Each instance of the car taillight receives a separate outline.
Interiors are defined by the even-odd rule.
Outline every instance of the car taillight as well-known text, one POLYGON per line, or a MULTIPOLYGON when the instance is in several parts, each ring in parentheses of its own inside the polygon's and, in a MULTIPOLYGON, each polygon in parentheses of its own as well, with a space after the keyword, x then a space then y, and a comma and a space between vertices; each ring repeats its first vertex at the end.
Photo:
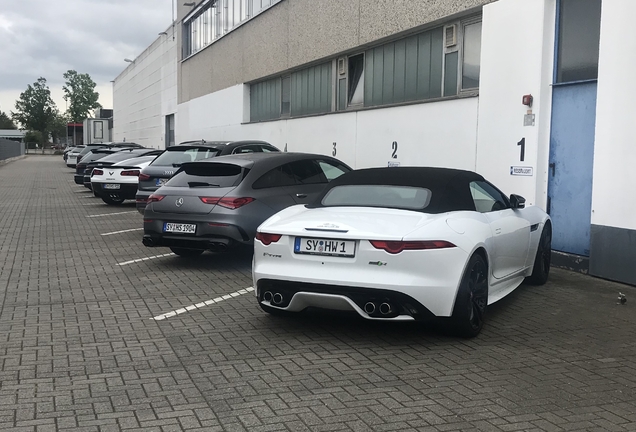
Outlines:
POLYGON ((147 202, 148 204, 154 202, 158 202, 162 200, 166 196, 162 195, 153 194, 149 196, 147 202))
POLYGON ((124 170, 126 171, 121 171, 120 175, 123 176, 138 176, 140 175, 140 171, 138 170, 124 170))
POLYGON ((438 249, 452 248, 457 246, 449 242, 445 241, 383 241, 371 240, 370 243, 377 249, 381 249, 391 254, 397 254, 405 250, 415 250, 438 249))
POLYGON ((277 242, 281 239, 282 235, 280 234, 273 234, 267 233, 257 232, 255 238, 255 239, 260 241, 262 244, 266 245, 266 246, 277 242))
POLYGON ((139 180, 142 181, 150 180, 151 176, 146 174, 140 173, 139 176, 139 180))
POLYGON ((104 171, 100 169, 93 169, 91 176, 99 175, 103 175, 104 173, 104 171))
POLYGON ((241 207, 254 201, 254 198, 246 197, 237 198, 229 197, 225 197, 221 198, 217 197, 199 197, 202 202, 206 204, 217 205, 233 210, 241 207))

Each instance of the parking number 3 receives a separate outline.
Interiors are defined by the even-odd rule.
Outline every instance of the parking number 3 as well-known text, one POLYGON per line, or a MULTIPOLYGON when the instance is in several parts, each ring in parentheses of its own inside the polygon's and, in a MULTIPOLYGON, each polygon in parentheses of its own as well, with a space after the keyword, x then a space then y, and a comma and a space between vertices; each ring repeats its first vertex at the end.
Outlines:
POLYGON ((337 153, 337 143, 335 142, 333 143, 332 156, 335 157, 337 153))
POLYGON ((392 158, 396 159, 398 157, 397 155, 398 145, 397 141, 394 141, 392 144, 392 158))

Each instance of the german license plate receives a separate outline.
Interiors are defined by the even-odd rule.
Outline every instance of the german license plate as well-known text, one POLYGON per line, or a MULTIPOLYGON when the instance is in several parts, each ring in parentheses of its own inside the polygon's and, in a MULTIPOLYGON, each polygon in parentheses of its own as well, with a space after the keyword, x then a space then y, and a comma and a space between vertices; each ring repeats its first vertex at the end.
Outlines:
POLYGON ((166 223, 164 223, 163 231, 166 232, 179 233, 194 234, 196 231, 196 225, 194 224, 167 223, 166 223))
POLYGON ((120 184, 113 184, 105 183, 107 184, 103 184, 103 189, 113 189, 117 190, 120 189, 120 184))
POLYGON ((294 252, 297 254, 304 254, 326 256, 353 257, 355 256, 355 241, 338 240, 332 239, 309 238, 295 237, 294 252))
POLYGON ((161 178, 157 178, 156 181, 156 186, 161 186, 165 184, 170 179, 161 178))

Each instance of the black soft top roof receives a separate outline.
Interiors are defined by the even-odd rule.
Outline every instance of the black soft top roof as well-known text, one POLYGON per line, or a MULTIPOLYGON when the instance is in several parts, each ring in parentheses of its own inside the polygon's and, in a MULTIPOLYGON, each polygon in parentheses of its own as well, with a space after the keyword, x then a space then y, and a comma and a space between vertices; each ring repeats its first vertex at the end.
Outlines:
POLYGON ((385 185, 419 187, 428 189, 432 192, 430 204, 422 211, 426 213, 442 213, 452 211, 475 211, 475 206, 470 190, 469 183, 473 181, 484 181, 483 177, 475 172, 455 169, 427 167, 396 167, 391 168, 375 168, 355 170, 344 174, 330 182, 323 192, 317 199, 312 207, 322 207, 321 202, 324 196, 333 188, 343 185, 385 185))

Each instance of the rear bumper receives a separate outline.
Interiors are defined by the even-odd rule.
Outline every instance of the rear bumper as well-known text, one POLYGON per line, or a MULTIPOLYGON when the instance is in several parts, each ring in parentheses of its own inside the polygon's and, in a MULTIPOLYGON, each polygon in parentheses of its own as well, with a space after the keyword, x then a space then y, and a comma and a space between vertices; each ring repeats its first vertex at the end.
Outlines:
POLYGON ((134 199, 137 191, 137 184, 130 184, 120 183, 120 189, 104 189, 104 185, 111 183, 107 183, 91 182, 92 189, 95 194, 99 196, 112 196, 121 198, 126 199, 134 199))
POLYGON ((76 184, 83 185, 84 183, 84 178, 83 174, 75 174, 74 176, 74 180, 76 184))
MULTIPOLYGON (((430 314, 441 317, 449 317, 452 313, 458 287, 469 255, 459 248, 419 251, 407 251, 394 255, 374 249, 367 241, 358 241, 355 258, 326 257, 295 254, 292 239, 285 236, 278 242, 265 247, 260 241, 255 241, 253 270, 254 286, 258 288, 272 285, 290 295, 301 292, 346 296, 360 308, 361 301, 356 295, 361 292, 369 301, 378 302, 385 298, 402 307, 401 312, 409 310, 409 304, 419 313, 410 315, 417 320, 430 314)), ((302 305, 324 307, 319 302, 316 306, 304 299, 302 305)), ((365 313, 365 318, 374 318, 365 313)), ((290 311, 297 311, 297 305, 290 311)), ((262 295, 258 301, 264 301, 262 295)))
POLYGON ((166 246, 171 247, 179 247, 199 249, 221 250, 235 246, 239 244, 250 244, 252 241, 249 235, 241 228, 235 225, 219 226, 212 226, 207 222, 189 222, 197 225, 196 234, 164 233, 163 230, 165 220, 150 220, 146 219, 144 222, 144 231, 143 244, 148 247, 166 246))
POLYGON ((264 279, 258 281, 256 292, 258 301, 269 307, 292 312, 300 312, 310 307, 334 310, 348 310, 356 312, 363 318, 372 320, 409 321, 427 321, 432 319, 436 316, 417 300, 410 296, 398 291, 333 285, 299 283, 280 280, 264 279))

